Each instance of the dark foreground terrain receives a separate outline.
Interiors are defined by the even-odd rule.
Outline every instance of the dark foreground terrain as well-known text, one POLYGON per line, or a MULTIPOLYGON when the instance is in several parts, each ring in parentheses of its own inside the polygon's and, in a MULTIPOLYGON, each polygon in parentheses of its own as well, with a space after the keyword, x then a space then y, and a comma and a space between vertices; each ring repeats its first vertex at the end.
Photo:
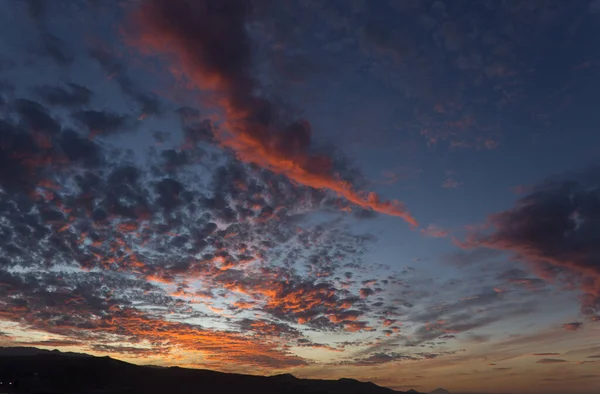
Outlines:
POLYGON ((81 354, 53 352, 27 348, 11 349, 0 349, 0 379, 3 383, 0 387, 0 393, 103 393, 138 393, 151 394, 194 393, 241 394, 250 393, 265 394, 269 393, 300 394, 394 394, 399 392, 370 383, 361 382, 351 379, 329 380, 319 380, 299 379, 289 375, 281 375, 269 377, 222 373, 213 371, 180 368, 176 367, 166 368, 134 365, 107 357, 95 357, 81 354))

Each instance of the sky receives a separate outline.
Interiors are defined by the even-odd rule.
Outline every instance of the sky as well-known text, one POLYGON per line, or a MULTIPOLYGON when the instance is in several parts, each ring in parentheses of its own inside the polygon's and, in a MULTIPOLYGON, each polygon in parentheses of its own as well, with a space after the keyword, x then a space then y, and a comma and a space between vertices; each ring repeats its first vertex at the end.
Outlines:
POLYGON ((576 0, 195 0, 22 0, 4 2, 0 20, 0 346, 27 346, 106 355, 134 363, 199 368, 268 375, 287 372, 303 378, 357 378, 400 390, 430 391, 440 386, 453 392, 521 394, 554 393, 590 394, 600 387, 600 132, 600 1, 576 0))

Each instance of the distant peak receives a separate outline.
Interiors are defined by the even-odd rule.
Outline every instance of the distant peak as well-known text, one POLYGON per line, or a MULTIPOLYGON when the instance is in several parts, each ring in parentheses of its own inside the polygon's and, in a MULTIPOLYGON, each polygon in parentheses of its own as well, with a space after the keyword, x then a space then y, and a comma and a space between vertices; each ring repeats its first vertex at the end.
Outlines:
POLYGON ((89 355, 80 353, 66 352, 61 352, 60 350, 56 349, 51 350, 35 348, 36 347, 0 347, 0 356, 29 356, 48 355, 52 355, 86 357, 92 357, 89 355))
POLYGON ((442 388, 438 388, 429 393, 430 394, 452 394, 447 390, 442 388))
POLYGON ((296 379, 298 378, 289 373, 283 373, 285 374, 280 374, 272 376, 274 378, 292 379, 296 379))
POLYGON ((341 378, 337 380, 341 382, 346 382, 359 383, 359 381, 355 379, 349 378, 341 378))

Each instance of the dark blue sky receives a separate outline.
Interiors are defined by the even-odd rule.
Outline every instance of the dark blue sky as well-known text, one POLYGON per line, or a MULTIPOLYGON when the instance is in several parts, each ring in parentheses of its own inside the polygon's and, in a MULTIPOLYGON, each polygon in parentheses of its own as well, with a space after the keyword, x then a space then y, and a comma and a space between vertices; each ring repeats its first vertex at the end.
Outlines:
POLYGON ((0 299, 0 342, 72 349, 137 361, 264 373, 286 370, 303 377, 360 377, 397 389, 415 388, 425 392, 441 385, 453 391, 524 393, 592 393, 600 378, 594 371, 600 351, 600 133, 600 44, 600 2, 584 0, 405 0, 107 1, 6 1, 0 24, 0 299))

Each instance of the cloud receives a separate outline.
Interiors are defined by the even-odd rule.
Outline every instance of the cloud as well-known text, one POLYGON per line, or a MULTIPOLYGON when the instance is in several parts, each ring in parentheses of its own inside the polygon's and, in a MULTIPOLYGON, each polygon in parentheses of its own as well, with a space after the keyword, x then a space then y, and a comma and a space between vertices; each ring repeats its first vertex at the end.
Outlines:
POLYGON ((36 102, 30 100, 18 99, 10 103, 18 123, 0 119, 0 164, 0 185, 8 191, 13 191, 17 190, 28 193, 33 192, 35 188, 44 184, 49 185, 48 180, 50 166, 54 166, 58 169, 68 167, 80 161, 91 162, 94 158, 94 144, 81 142, 70 130, 64 129, 48 111, 49 110, 36 102), (85 146, 84 151, 91 154, 91 156, 84 159, 79 155, 83 152, 74 152, 72 148, 85 146))
POLYGON ((381 175, 383 179, 378 182, 389 185, 394 184, 400 181, 404 181, 412 179, 417 177, 421 174, 422 170, 417 168, 411 167, 405 167, 395 170, 384 170, 381 175))
POLYGON ((244 319, 239 322, 240 328, 245 332, 254 332, 257 336, 278 337, 286 336, 289 337, 298 338, 302 336, 299 330, 296 329, 285 323, 263 320, 244 319))
POLYGON ((126 115, 118 114, 111 111, 83 110, 74 113, 73 118, 83 124, 88 130, 91 137, 98 135, 108 135, 126 131, 128 126, 131 127, 128 121, 128 116, 126 115))
POLYGON ((442 182, 442 187, 448 189, 454 189, 459 188, 464 185, 464 182, 460 181, 458 181, 455 179, 451 177, 446 179, 445 179, 443 183, 442 182))
POLYGON ((570 376, 558 378, 546 378, 542 379, 543 381, 554 382, 559 382, 567 380, 571 380, 590 379, 594 379, 600 377, 600 375, 597 375, 590 374, 586 375, 582 375, 570 376))
POLYGON ((379 365, 388 363, 396 361, 413 360, 417 360, 418 358, 414 356, 410 355, 405 355, 397 353, 376 353, 367 357, 359 359, 353 362, 352 365, 366 366, 373 365, 379 365))
POLYGON ((561 354, 559 353, 534 353, 531 355, 536 356, 557 356, 561 354))
POLYGON ((364 288, 360 289, 360 294, 361 298, 366 298, 376 293, 375 292, 373 289, 369 288, 364 288))
MULTIPOLYGON (((208 362, 213 362, 219 365, 223 362, 232 361, 243 364, 254 365, 280 366, 300 365, 304 363, 300 358, 286 354, 275 345, 259 344, 238 333, 204 329, 198 326, 152 318, 131 307, 131 303, 121 296, 106 300, 107 290, 97 285, 103 282, 115 289, 128 289, 122 279, 111 281, 108 276, 87 273, 67 276, 47 274, 35 276, 30 275, 8 278, 4 276, 1 281, 3 289, 8 289, 10 295, 18 297, 19 302, 9 301, 2 301, 2 319, 16 321, 25 327, 71 338, 71 342, 59 346, 73 346, 75 341, 80 344, 91 343, 91 349, 100 352, 118 353, 124 356, 144 357, 153 354, 149 351, 127 346, 109 344, 113 342, 126 341, 134 338, 137 343, 151 344, 155 353, 168 354, 171 346, 176 346, 183 350, 202 350, 208 362), (58 287, 56 291, 46 289, 54 282, 58 287), (70 291, 69 286, 76 283, 75 288, 70 291)), ((59 345, 59 343, 41 342, 37 345, 46 346, 59 345)), ((148 297, 139 292, 137 297, 148 297)), ((135 292, 129 292, 131 296, 136 297, 135 292)))
POLYGON ((78 346, 83 344, 83 342, 74 340, 44 340, 40 341, 17 342, 18 346, 29 347, 51 347, 56 348, 74 346, 78 346))
POLYGON ((36 93, 49 105, 54 105, 68 107, 77 107, 89 105, 92 97, 92 91, 85 87, 74 83, 68 83, 65 87, 57 86, 41 86, 36 89, 36 93))
MULTIPOLYGON (((3 319, 29 328, 74 337, 83 344, 98 342, 96 351, 138 357, 169 354, 172 347, 207 354, 207 359, 223 364, 244 362, 254 366, 300 366, 310 362, 290 354, 290 345, 335 350, 303 337, 307 332, 357 338, 351 346, 374 347, 382 339, 391 339, 372 352, 348 361, 370 365, 438 357, 439 353, 416 353, 426 348, 445 345, 443 341, 486 341, 481 329, 504 318, 534 311, 536 305, 520 298, 521 288, 542 289, 547 281, 516 273, 476 283, 460 278, 459 283, 418 282, 415 270, 372 283, 371 279, 386 267, 364 264, 361 258, 376 239, 353 228, 334 211, 352 209, 356 218, 371 217, 375 212, 358 177, 339 169, 337 155, 314 145, 307 124, 290 122, 277 103, 251 77, 248 63, 241 70, 218 63, 218 71, 206 67, 207 60, 200 57, 198 73, 189 73, 194 81, 212 81, 217 102, 223 105, 226 121, 205 118, 204 113, 188 108, 178 111, 187 143, 184 148, 174 147, 160 131, 156 137, 170 148, 155 147, 142 165, 111 144, 110 136, 133 129, 130 114, 95 108, 83 89, 78 93, 68 85, 41 88, 39 96, 45 106, 62 106, 77 115, 63 123, 63 107, 53 115, 48 108, 25 104, 4 120, 0 154, 3 191, 0 198, 0 263, 3 319), (88 139, 81 118, 73 131, 71 121, 84 112, 128 117, 123 126, 88 119, 87 123, 104 124, 104 138, 88 139), (407 354, 393 353, 393 344, 409 344, 407 354), (312 168, 324 151, 326 170, 312 168), (507 292, 492 292, 491 281, 499 281, 507 292), (357 208, 347 202, 357 196, 362 199, 357 208), (211 145, 215 142, 230 148, 224 152, 211 145), (442 286, 461 288, 443 294, 442 286), (7 190, 10 183, 28 185, 7 190), (202 326, 183 323, 202 320, 202 326), (260 343, 259 349, 249 349, 251 343, 260 343), (352 269, 353 278, 343 274, 352 269)), ((446 115, 427 123, 452 129, 451 135, 439 137, 455 147, 480 144, 469 132, 478 128, 467 112, 449 107, 447 99, 442 110, 446 115)), ((113 53, 98 53, 97 60, 123 94, 141 108, 148 107, 137 95, 131 78, 113 53)), ((200 50, 194 56, 215 54, 200 35, 200 50)), ((475 59, 461 59, 459 68, 475 69, 475 59)), ((236 41, 217 41, 225 50, 236 41)), ((461 261, 477 259, 466 251, 461 261)), ((178 6, 164 1, 165 11, 178 6)), ((438 237, 440 228, 425 228, 438 237)), ((210 25, 214 20, 201 17, 210 25)))
POLYGON ((563 359, 544 358, 537 361, 536 362, 536 363, 543 364, 552 364, 561 363, 565 363, 568 361, 563 359))
POLYGON ((149 348, 136 347, 130 346, 117 346, 102 344, 94 344, 90 346, 90 350, 101 353, 110 354, 116 354, 121 357, 132 357, 136 358, 141 357, 145 358, 156 355, 161 356, 169 356, 169 349, 162 349, 153 347, 149 348))
POLYGON ((428 237, 439 238, 443 238, 448 236, 449 232, 441 227, 439 226, 434 224, 430 224, 425 228, 421 229, 421 233, 428 237))
POLYGON ((62 151, 62 152, 71 163, 77 163, 86 168, 97 168, 103 165, 105 161, 102 150, 98 145, 74 131, 68 129, 63 132, 58 141, 58 146, 62 151))
MULTIPOLYGON (((345 334, 365 331, 381 336, 399 331, 398 322, 382 323, 395 316, 394 308, 383 294, 393 277, 375 280, 360 259, 376 238, 369 234, 353 233, 337 208, 338 198, 322 191, 293 183, 286 177, 246 164, 225 153, 216 159, 199 162, 195 156, 210 148, 211 140, 193 148, 155 148, 142 165, 131 160, 114 146, 111 132, 100 143, 60 123, 60 117, 34 101, 9 102, 10 113, 1 123, 0 161, 6 164, 0 173, 0 320, 16 323, 25 331, 36 330, 52 336, 57 346, 78 346, 94 352, 140 358, 169 354, 174 347, 183 352, 203 352, 206 366, 245 365, 254 368, 299 366, 311 362, 291 354, 289 349, 309 332, 345 334), (318 210, 335 214, 321 217, 312 214, 318 210), (203 326, 185 323, 202 318, 203 326), (251 345, 256 341, 263 343, 258 349, 251 345), (352 279, 343 274, 352 269, 352 279)), ((302 345, 336 351, 340 349, 311 341, 302 345)))
POLYGON ((552 179, 538 186, 534 192, 522 198, 512 209, 494 215, 488 220, 492 232, 472 234, 466 246, 471 247, 481 246, 511 252, 533 266, 535 273, 547 280, 565 280, 578 283, 583 292, 582 301, 582 312, 591 316, 600 313, 600 247, 596 241, 600 233, 600 215, 600 199, 597 194, 600 189, 600 172, 597 166, 577 174, 569 174, 560 178, 552 179))
POLYGON ((570 322, 572 323, 567 323, 563 324, 563 329, 569 331, 576 331, 582 328, 583 327, 583 323, 581 322, 570 322))
POLYGON ((305 338, 300 338, 297 342, 297 346, 301 347, 305 347, 319 349, 323 349, 328 350, 334 352, 343 352, 343 348, 338 348, 328 345, 320 343, 313 342, 305 338))
MULTIPOLYGON (((402 337, 385 339, 359 353, 364 354, 376 353, 400 343, 409 348, 429 347, 458 338, 466 342, 471 341, 478 342, 490 340, 485 334, 477 334, 477 330, 513 316, 520 316, 531 313, 537 308, 537 302, 528 300, 525 295, 520 303, 507 299, 503 293, 491 291, 462 298, 456 301, 445 301, 454 296, 453 293, 440 293, 435 295, 441 300, 437 303, 419 296, 422 304, 427 305, 427 308, 413 308, 403 320, 411 322, 410 334, 402 337), (472 312, 477 309, 477 313, 472 312)), ((451 286, 453 291, 457 291, 457 282, 451 286)), ((463 284, 468 288, 473 286, 469 281, 463 284)))
POLYGON ((61 125, 50 116, 47 109, 38 103, 27 99, 19 99, 14 102, 15 110, 19 117, 21 122, 20 126, 29 128, 34 130, 38 135, 42 134, 49 135, 55 135, 60 132, 61 125))
POLYGON ((247 3, 239 0, 190 2, 182 1, 155 1, 143 3, 137 15, 137 22, 142 31, 139 43, 143 48, 147 48, 174 56, 182 67, 185 74, 198 89, 212 89, 218 96, 225 115, 224 126, 215 131, 215 136, 222 146, 232 149, 240 160, 257 165, 279 174, 283 174, 294 182, 321 190, 329 190, 360 207, 403 218, 412 225, 416 225, 416 221, 399 201, 381 201, 377 194, 356 191, 349 182, 338 178, 332 172, 332 161, 329 157, 311 153, 311 128, 308 122, 301 120, 286 124, 278 115, 278 110, 274 103, 256 94, 258 83, 250 74, 252 57, 250 39, 245 29, 249 10, 247 3))
POLYGON ((540 290, 546 288, 546 282, 540 279, 528 277, 528 273, 520 269, 511 269, 504 272, 499 275, 499 279, 516 286, 520 286, 524 287, 529 290, 540 290))

